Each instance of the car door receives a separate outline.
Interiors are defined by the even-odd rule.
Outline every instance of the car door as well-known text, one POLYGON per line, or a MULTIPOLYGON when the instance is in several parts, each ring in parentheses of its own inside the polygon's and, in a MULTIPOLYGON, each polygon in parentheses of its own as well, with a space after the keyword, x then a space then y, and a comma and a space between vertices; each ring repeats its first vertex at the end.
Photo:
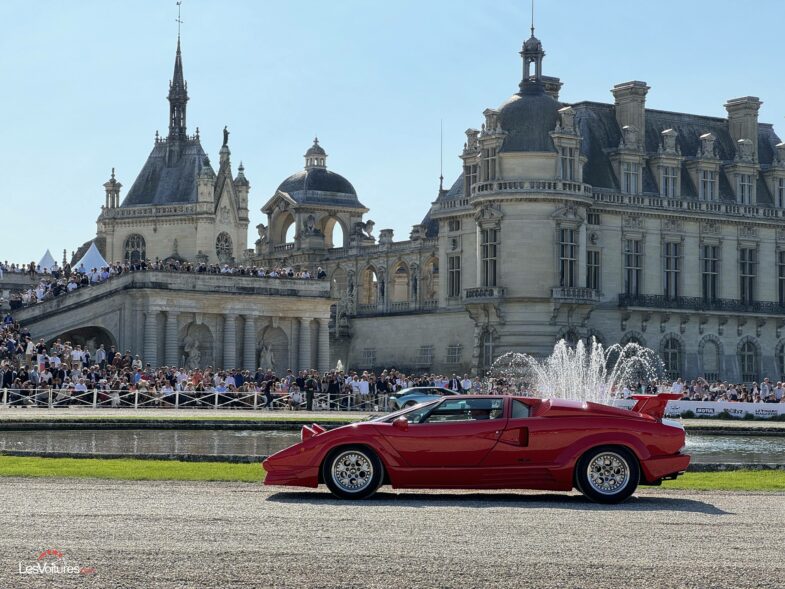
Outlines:
POLYGON ((503 415, 503 397, 466 398, 458 397, 447 397, 440 402, 417 423, 412 421, 404 431, 390 424, 384 424, 383 435, 408 466, 415 468, 438 468, 477 467, 493 448, 504 429, 506 420, 503 415))

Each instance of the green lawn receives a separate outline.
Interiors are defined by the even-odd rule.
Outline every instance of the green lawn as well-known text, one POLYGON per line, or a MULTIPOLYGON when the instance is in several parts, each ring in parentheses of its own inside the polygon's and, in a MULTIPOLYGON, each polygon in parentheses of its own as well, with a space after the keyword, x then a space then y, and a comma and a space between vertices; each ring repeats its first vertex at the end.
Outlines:
POLYGON ((188 480, 261 482, 264 477, 264 471, 259 463, 241 464, 221 462, 185 462, 164 460, 109 459, 54 458, 32 457, 0 456, 0 476, 91 478, 133 480, 188 480))
POLYGON ((689 472, 673 481, 665 481, 661 487, 665 489, 695 490, 759 491, 785 491, 785 471, 779 470, 767 470, 763 471, 749 470, 743 471, 711 472, 689 472))
MULTIPOLYGON (((260 482, 264 479, 264 471, 258 463, 240 464, 220 462, 185 462, 165 460, 52 458, 32 457, 0 456, 0 476, 92 478, 130 480, 186 480, 260 482)), ((766 491, 785 491, 785 471, 727 471, 729 472, 688 473, 676 480, 663 482, 662 489, 687 490, 766 491)))

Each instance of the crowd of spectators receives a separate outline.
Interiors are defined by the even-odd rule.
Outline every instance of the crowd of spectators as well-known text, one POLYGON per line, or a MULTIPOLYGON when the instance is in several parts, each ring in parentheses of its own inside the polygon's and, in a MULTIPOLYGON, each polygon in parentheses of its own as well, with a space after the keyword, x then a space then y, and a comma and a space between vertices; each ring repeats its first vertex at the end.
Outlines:
POLYGON ((261 367, 255 371, 237 369, 221 370, 210 368, 189 370, 172 366, 152 367, 130 351, 120 352, 113 347, 107 349, 102 345, 94 350, 59 339, 47 347, 44 341, 33 339, 28 331, 14 322, 7 314, 2 325, 0 356, 0 389, 6 389, 10 406, 61 406, 93 404, 112 407, 140 405, 155 406, 188 406, 285 407, 296 409, 386 409, 388 395, 411 386, 442 386, 465 392, 472 390, 472 381, 467 376, 447 378, 435 375, 410 376, 394 370, 384 370, 380 373, 334 370, 321 373, 315 370, 292 371, 279 374, 268 368, 261 367))
POLYGON ((127 262, 116 262, 107 266, 87 269, 84 265, 74 268, 67 264, 61 268, 56 264, 50 269, 42 269, 33 262, 24 265, 0 263, 0 279, 6 273, 25 274, 40 281, 36 286, 12 293, 9 300, 9 305, 12 310, 31 304, 38 303, 82 288, 101 283, 112 278, 130 272, 155 271, 187 273, 234 275, 256 277, 298 279, 326 279, 326 272, 319 266, 313 273, 307 269, 296 270, 292 267, 270 267, 182 262, 178 260, 139 260, 127 262))
MULTIPOLYGON (((27 329, 15 322, 10 314, 6 314, 0 325, 0 390, 5 389, 10 406, 93 404, 114 407, 138 404, 157 406, 242 406, 320 409, 333 408, 386 409, 388 395, 406 388, 420 386, 443 387, 459 392, 501 393, 530 396, 533 392, 503 379, 485 379, 474 383, 468 375, 408 374, 395 370, 349 372, 334 370, 321 373, 315 370, 277 372, 266 366, 253 371, 238 369, 221 370, 212 368, 188 370, 174 366, 153 367, 128 349, 124 352, 100 344, 96 350, 58 339, 48 347, 43 340, 35 340, 27 329)), ((684 401, 715 401, 761 403, 785 403, 785 382, 772 382, 767 378, 749 385, 718 381, 711 383, 701 378, 688 381, 680 378, 673 381, 652 381, 612 391, 612 398, 629 398, 634 394, 679 393, 684 401)))

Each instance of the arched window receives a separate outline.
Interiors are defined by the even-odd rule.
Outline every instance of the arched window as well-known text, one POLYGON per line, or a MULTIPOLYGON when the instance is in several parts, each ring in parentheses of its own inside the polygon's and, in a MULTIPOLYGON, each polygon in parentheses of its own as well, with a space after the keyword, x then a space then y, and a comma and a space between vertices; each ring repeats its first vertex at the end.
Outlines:
POLYGON ((713 382, 719 380, 719 348, 716 342, 711 340, 709 340, 704 343, 702 354, 703 376, 709 382, 713 382))
POLYGON ((671 337, 666 340, 663 345, 663 360, 666 374, 669 379, 674 380, 681 377, 682 353, 681 344, 678 339, 671 337))
POLYGON ((225 263, 232 261, 233 257, 233 250, 231 237, 225 232, 221 232, 216 239, 216 254, 220 262, 225 263))
POLYGON ((758 374, 757 365, 758 367, 757 349, 755 345, 752 341, 746 341, 741 346, 739 350, 739 357, 741 369, 741 373, 742 381, 747 382, 758 381, 758 374))
POLYGON ((144 238, 138 234, 132 234, 125 240, 124 249, 124 257, 125 261, 132 262, 140 261, 146 259, 146 246, 144 238))
POLYGON ((785 379, 785 345, 781 341, 776 350, 776 359, 778 372, 780 380, 785 379))

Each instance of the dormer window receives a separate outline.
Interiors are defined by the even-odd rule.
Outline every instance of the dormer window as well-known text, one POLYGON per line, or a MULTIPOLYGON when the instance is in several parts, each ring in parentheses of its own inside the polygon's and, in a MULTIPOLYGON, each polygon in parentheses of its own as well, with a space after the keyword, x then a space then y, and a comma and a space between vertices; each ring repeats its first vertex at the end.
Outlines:
POLYGON ((571 181, 576 179, 576 163, 577 149, 573 147, 559 147, 559 177, 564 180, 569 180, 571 181))
POLYGON ((672 198, 677 195, 677 168, 673 166, 661 166, 661 173, 660 183, 661 191, 661 196, 672 198))
POLYGON ((473 187, 477 183, 478 177, 478 164, 468 164, 464 166, 464 195, 467 197, 471 196, 473 187))
POLYGON ((639 194, 640 178, 640 167, 637 163, 631 162, 622 162, 622 192, 629 194, 639 194))
POLYGON ((737 199, 740 204, 750 205, 753 204, 753 176, 750 174, 737 174, 737 199))
POLYGON ((482 181, 491 181, 496 179, 496 163, 497 149, 494 147, 491 147, 482 149, 482 181))
POLYGON ((785 178, 778 178, 776 188, 776 206, 780 208, 785 208, 785 178))
POLYGON ((699 196, 700 200, 713 201, 717 200, 717 175, 715 171, 711 170, 700 170, 699 196))

